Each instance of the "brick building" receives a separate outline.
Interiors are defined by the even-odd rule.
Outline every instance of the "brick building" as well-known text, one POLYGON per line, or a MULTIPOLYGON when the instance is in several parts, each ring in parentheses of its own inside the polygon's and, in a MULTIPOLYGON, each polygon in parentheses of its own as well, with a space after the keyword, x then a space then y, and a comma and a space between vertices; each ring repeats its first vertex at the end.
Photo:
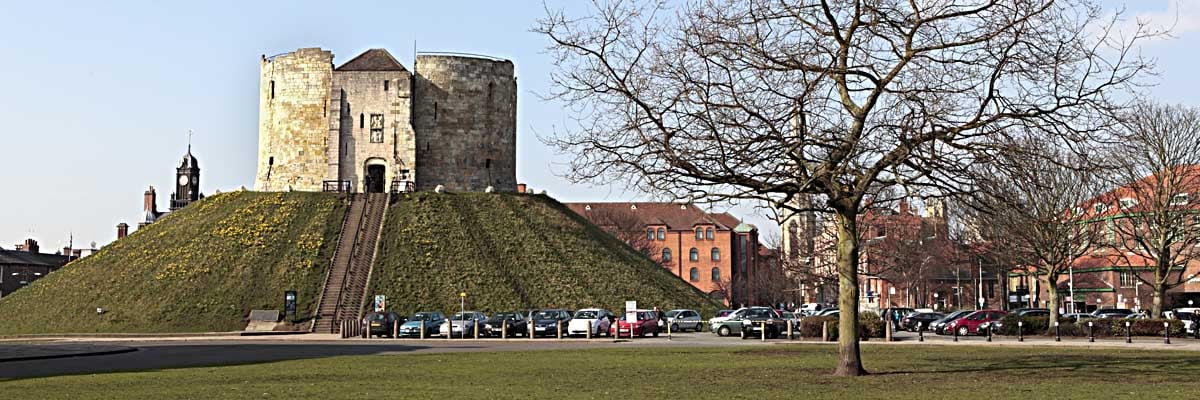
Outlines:
POLYGON ((10 250, 0 249, 0 297, 6 296, 36 280, 41 278, 60 268, 73 258, 66 255, 41 253, 39 245, 34 239, 27 239, 24 243, 16 246, 16 250, 10 250))
MULTIPOLYGON (((1099 308, 1150 309, 1153 299, 1153 289, 1146 281, 1153 281, 1155 260, 1134 237, 1148 234, 1147 230, 1171 228, 1177 240, 1171 246, 1174 257, 1169 264, 1174 266, 1167 277, 1168 282, 1181 282, 1178 286, 1168 290, 1164 299, 1164 309, 1187 306, 1188 299, 1200 303, 1200 218, 1200 203, 1194 199, 1200 191, 1200 166, 1188 166, 1149 176, 1112 189, 1081 204, 1074 212, 1083 214, 1090 224, 1095 224, 1099 238, 1088 252, 1073 262, 1071 268, 1060 277, 1056 286, 1065 311, 1089 312, 1099 308), (1147 224, 1137 220, 1155 218, 1156 214, 1174 219, 1172 224, 1147 224)), ((1040 276, 1031 268, 1019 267, 1008 273, 1008 286, 1012 294, 1008 300, 1015 305, 1045 307, 1047 300, 1047 291, 1040 276)))
POLYGON ((756 288, 761 286, 757 280, 767 264, 761 255, 757 227, 744 223, 727 213, 709 213, 694 205, 686 204, 653 202, 619 203, 567 203, 569 208, 645 254, 662 266, 700 290, 732 306, 755 303, 761 300, 756 288))

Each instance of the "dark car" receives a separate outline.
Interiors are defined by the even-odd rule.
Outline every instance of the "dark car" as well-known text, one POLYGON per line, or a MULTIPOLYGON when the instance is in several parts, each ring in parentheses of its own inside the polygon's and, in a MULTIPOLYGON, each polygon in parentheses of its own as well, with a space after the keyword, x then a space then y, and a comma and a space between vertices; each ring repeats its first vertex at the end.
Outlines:
POLYGON ((486 335, 491 336, 500 337, 503 333, 509 336, 528 336, 528 325, 525 317, 525 313, 517 311, 508 311, 504 312, 496 313, 486 320, 483 329, 486 335))
POLYGON ((773 339, 779 337, 787 332, 787 323, 777 312, 768 308, 758 307, 753 307, 746 310, 746 311, 740 318, 743 338, 769 338, 773 339))
POLYGON ((946 326, 950 323, 969 314, 974 311, 968 310, 958 310, 951 313, 940 319, 934 321, 925 329, 930 330, 939 335, 949 334, 950 332, 945 330, 946 326))
POLYGON ((1118 319, 1123 318, 1129 315, 1134 313, 1133 311, 1128 309, 1112 308, 1105 308, 1103 309, 1099 309, 1095 311, 1091 314, 1094 318, 1109 318, 1118 319))
MULTIPOLYGON (((1012 311, 1011 313, 1021 317, 1040 317, 1049 318, 1050 313, 1049 309, 1041 308, 1019 308, 1012 311)), ((981 327, 984 329, 991 329, 994 331, 1001 331, 1003 328, 1003 319, 1001 319, 986 323, 981 327)))
POLYGON ((912 332, 916 332, 918 328, 918 322, 923 329, 927 329, 931 323, 944 317, 945 317, 945 314, 934 312, 916 312, 903 317, 900 324, 902 329, 907 330, 912 332))
POLYGON ((396 332, 394 330, 397 326, 406 322, 405 318, 394 312, 372 312, 365 315, 362 322, 367 325, 369 334, 376 337, 380 336, 395 337, 396 332))
POLYGON ((534 331, 532 332, 533 336, 557 336, 560 326, 565 336, 568 322, 572 319, 572 312, 562 309, 547 309, 533 312, 531 318, 533 325, 534 331))

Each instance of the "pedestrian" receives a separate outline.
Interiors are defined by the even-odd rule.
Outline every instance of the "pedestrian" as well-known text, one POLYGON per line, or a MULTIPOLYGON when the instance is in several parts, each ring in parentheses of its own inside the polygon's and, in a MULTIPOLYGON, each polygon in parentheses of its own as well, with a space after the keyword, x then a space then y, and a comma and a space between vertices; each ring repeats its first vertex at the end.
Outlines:
POLYGON ((1192 321, 1191 327, 1192 327, 1194 338, 1200 339, 1200 309, 1193 309, 1191 321, 1192 321))

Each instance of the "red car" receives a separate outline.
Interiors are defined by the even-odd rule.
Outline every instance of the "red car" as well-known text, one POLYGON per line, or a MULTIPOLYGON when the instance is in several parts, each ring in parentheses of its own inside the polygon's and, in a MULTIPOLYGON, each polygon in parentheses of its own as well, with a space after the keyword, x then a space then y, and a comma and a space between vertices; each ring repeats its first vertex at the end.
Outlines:
POLYGON ((1008 312, 1000 310, 978 310, 963 317, 949 323, 946 328, 948 331, 955 332, 960 336, 965 336, 973 334, 982 334, 979 328, 980 325, 986 322, 998 321, 1004 317, 1008 312))
POLYGON ((620 337, 644 336, 649 333, 656 337, 658 336, 658 318, 654 311, 648 310, 636 310, 637 320, 632 323, 632 333, 631 330, 631 322, 624 319, 624 315, 619 316, 620 319, 609 329, 613 336, 620 337))

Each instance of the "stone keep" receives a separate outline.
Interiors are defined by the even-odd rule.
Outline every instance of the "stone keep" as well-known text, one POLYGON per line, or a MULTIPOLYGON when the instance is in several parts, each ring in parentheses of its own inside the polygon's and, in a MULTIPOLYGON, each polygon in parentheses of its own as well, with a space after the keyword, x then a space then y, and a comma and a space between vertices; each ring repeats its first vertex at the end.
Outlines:
POLYGON ((408 71, 384 49, 371 49, 335 69, 331 52, 316 48, 308 48, 261 59, 259 157, 255 188, 262 191, 321 191, 327 181, 349 181, 356 192, 389 190, 392 182, 410 182, 418 190, 430 190, 440 184, 452 191, 482 191, 489 186, 501 191, 516 191, 516 81, 512 62, 485 57, 447 54, 417 54, 413 72, 408 71))

